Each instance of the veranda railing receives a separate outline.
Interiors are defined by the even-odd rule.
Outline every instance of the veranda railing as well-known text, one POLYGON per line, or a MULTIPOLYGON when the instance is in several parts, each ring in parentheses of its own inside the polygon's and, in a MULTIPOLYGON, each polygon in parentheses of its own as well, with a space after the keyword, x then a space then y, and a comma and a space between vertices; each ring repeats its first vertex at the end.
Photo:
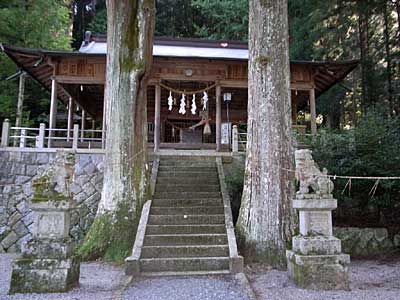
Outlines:
POLYGON ((87 129, 84 130, 80 129, 78 124, 75 124, 71 130, 65 129, 54 129, 46 128, 46 125, 42 122, 38 128, 22 127, 11 127, 9 121, 7 118, 3 123, 1 141, 1 147, 8 147, 33 148, 69 148, 76 149, 80 148, 95 149, 93 148, 103 149, 105 144, 104 136, 105 137, 103 130, 87 129))

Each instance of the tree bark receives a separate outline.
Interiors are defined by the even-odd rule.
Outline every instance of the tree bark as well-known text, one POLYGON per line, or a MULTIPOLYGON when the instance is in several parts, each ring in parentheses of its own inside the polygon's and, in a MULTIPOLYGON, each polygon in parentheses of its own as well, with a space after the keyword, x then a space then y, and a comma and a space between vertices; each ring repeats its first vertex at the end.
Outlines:
POLYGON ((247 261, 264 261, 275 267, 282 268, 286 266, 285 250, 290 242, 294 230, 295 216, 292 206, 293 182, 293 160, 291 133, 290 74, 288 44, 288 25, 287 0, 250 0, 249 5, 249 66, 248 111, 248 138, 244 187, 237 228, 239 246, 247 261))
POLYGON ((386 57, 387 67, 387 92, 388 100, 390 108, 390 113, 392 114, 394 109, 393 96, 392 72, 392 63, 390 45, 391 44, 390 39, 390 33, 389 16, 388 9, 386 1, 383 5, 384 28, 385 46, 386 57))
POLYGON ((104 256, 108 260, 120 260, 127 256, 132 246, 134 239, 142 205, 147 200, 148 191, 147 136, 146 96, 147 76, 151 67, 154 24, 154 0, 107 0, 108 24, 107 43, 108 47, 107 62, 105 99, 106 105, 106 144, 104 178, 102 196, 94 222, 86 237, 85 241, 79 252, 87 259, 104 256))

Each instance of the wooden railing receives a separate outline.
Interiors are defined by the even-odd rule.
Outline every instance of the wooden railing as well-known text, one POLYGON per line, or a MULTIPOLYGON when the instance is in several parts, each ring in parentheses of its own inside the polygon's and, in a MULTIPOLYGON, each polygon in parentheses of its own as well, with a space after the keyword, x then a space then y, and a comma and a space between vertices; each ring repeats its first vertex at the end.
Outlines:
MULTIPOLYGON (((239 131, 237 125, 232 126, 232 152, 236 153, 241 152, 245 152, 247 145, 247 132, 243 131, 239 131)), ((293 139, 296 148, 300 147, 304 147, 308 142, 312 140, 315 135, 309 134, 306 133, 306 125, 293 125, 292 128, 293 135, 293 139)))
POLYGON ((46 125, 42 122, 38 128, 20 127, 11 127, 8 118, 3 123, 1 141, 1 147, 8 147, 33 148, 69 148, 76 149, 80 148, 93 149, 104 149, 105 142, 104 137, 103 130, 86 129, 84 130, 79 129, 79 125, 75 124, 71 130, 65 129, 56 129, 46 128, 46 125))

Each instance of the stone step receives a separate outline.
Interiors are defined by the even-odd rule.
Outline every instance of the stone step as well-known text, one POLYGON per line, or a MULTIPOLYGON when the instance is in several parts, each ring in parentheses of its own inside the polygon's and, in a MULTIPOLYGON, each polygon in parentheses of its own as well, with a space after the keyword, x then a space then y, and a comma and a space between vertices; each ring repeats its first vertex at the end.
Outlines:
POLYGON ((179 277, 186 276, 203 276, 208 275, 206 276, 215 275, 227 275, 231 274, 229 270, 209 270, 207 271, 171 271, 165 272, 167 271, 161 272, 145 272, 141 273, 142 276, 149 277, 172 276, 181 276, 179 277))
POLYGON ((172 234, 170 235, 145 235, 144 242, 144 246, 157 246, 190 245, 227 245, 227 234, 172 234))
POLYGON ((229 257, 202 257, 200 258, 152 258, 140 259, 140 268, 141 272, 159 272, 188 271, 206 271, 225 270, 229 270, 229 257))
POLYGON ((219 179, 218 178, 218 173, 216 172, 202 172, 190 170, 186 171, 175 171, 170 169, 168 170, 158 172, 157 177, 160 178, 166 178, 164 177, 171 178, 197 178, 198 180, 199 181, 205 178, 219 179))
POLYGON ((160 162, 171 162, 182 161, 201 162, 214 162, 215 164, 216 158, 212 156, 161 156, 160 158, 160 162))
POLYGON ((146 230, 146 234, 150 235, 173 234, 222 234, 226 233, 226 229, 224 224, 200 225, 195 225, 147 225, 146 230))
POLYGON ((141 258, 169 258, 194 257, 225 257, 229 256, 229 245, 193 245, 191 246, 146 246, 142 248, 141 258))
POLYGON ((214 167, 210 167, 192 166, 191 167, 185 166, 164 166, 160 165, 158 169, 159 172, 167 171, 170 172, 204 172, 217 173, 217 169, 214 165, 214 167))
POLYGON ((223 214, 217 215, 155 215, 149 214, 148 224, 155 225, 178 225, 182 224, 186 225, 193 224, 225 224, 225 218, 223 214))
POLYGON ((220 186, 215 184, 203 184, 201 181, 197 184, 192 183, 186 184, 184 179, 181 184, 157 184, 155 190, 157 194, 158 191, 165 192, 188 192, 186 191, 195 192, 205 192, 203 191, 212 192, 219 192, 220 190, 220 186))
POLYGON ((172 192, 156 191, 154 197, 154 199, 189 199, 194 198, 192 199, 205 198, 220 198, 221 196, 220 192, 209 192, 205 191, 193 192, 172 192))
POLYGON ((162 199, 154 199, 152 202, 152 207, 171 207, 178 206, 176 207, 199 206, 218 206, 222 205, 222 201, 221 198, 194 198, 188 199, 190 198, 182 199, 172 199, 164 198, 162 199))
POLYGON ((218 206, 203 206, 181 207, 152 207, 150 213, 152 215, 213 215, 224 214, 224 209, 222 205, 218 206))
POLYGON ((188 184, 200 184, 198 183, 205 184, 219 184, 219 180, 217 176, 205 177, 200 180, 196 177, 188 177, 184 176, 186 177, 158 177, 157 180, 157 185, 160 184, 183 184, 181 183, 188 184))
POLYGON ((160 161, 160 166, 177 167, 183 166, 181 167, 211 167, 215 168, 217 166, 216 165, 215 161, 198 161, 180 160, 174 161, 168 160, 170 161, 160 161))

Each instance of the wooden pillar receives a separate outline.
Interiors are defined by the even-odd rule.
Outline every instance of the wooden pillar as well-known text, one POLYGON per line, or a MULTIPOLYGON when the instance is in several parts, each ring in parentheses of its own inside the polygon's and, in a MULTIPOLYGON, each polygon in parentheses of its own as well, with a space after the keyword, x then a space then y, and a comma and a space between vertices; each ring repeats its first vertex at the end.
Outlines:
POLYGON ((217 85, 216 88, 216 150, 217 152, 221 151, 221 89, 220 85, 217 85))
POLYGON ((103 95, 103 111, 102 128, 102 149, 105 149, 106 143, 106 138, 105 140, 106 132, 106 105, 105 92, 103 95))
POLYGON ((52 78, 51 93, 50 113, 49 120, 49 135, 48 146, 50 149, 52 142, 51 137, 54 136, 54 132, 51 130, 56 128, 57 108, 57 83, 54 77, 52 78))
POLYGON ((84 140, 84 135, 85 125, 86 113, 84 109, 82 109, 81 122, 81 142, 85 141, 84 140))
MULTIPOLYGON (((21 127, 23 110, 24 95, 25 85, 25 73, 22 73, 19 78, 19 86, 18 97, 16 114, 15 127, 21 127)), ((15 148, 17 144, 17 140, 15 138, 14 140, 14 146, 15 148)), ((15 131, 21 133, 21 131, 19 130, 15 131)))
POLYGON ((311 132, 313 135, 317 134, 316 116, 316 112, 315 95, 315 90, 313 87, 309 92, 310 101, 310 105, 311 123, 311 132))
POLYGON ((19 82, 19 88, 18 97, 17 108, 15 126, 17 127, 21 127, 22 120, 23 106, 24 99, 25 81, 25 77, 26 77, 25 73, 23 73, 20 75, 19 82))
POLYGON ((161 88, 159 84, 155 84, 155 108, 154 127, 154 152, 158 152, 159 151, 160 137, 160 120, 161 100, 161 88))
POLYGON ((297 125, 297 93, 298 93, 296 89, 294 92, 295 95, 291 98, 292 117, 292 123, 293 125, 297 125))
POLYGON ((74 121, 73 119, 75 106, 75 102, 73 98, 71 97, 69 98, 68 111, 67 129, 67 142, 69 142, 71 138, 72 134, 71 135, 73 123, 74 121))

